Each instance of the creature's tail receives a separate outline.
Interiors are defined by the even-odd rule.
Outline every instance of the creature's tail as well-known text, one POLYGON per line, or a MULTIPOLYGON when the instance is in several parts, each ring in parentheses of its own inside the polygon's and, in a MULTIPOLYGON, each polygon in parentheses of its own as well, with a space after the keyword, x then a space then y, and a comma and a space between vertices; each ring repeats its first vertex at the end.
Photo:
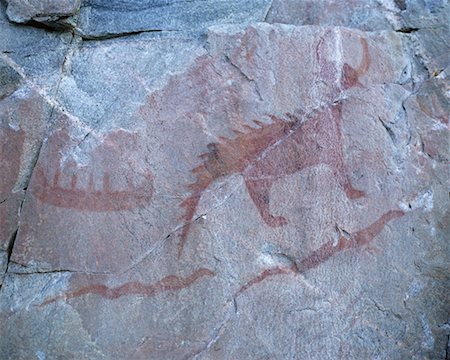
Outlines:
POLYGON ((197 177, 197 181, 189 185, 188 187, 191 193, 191 195, 182 202, 181 206, 185 209, 185 213, 182 217, 182 220, 184 220, 184 224, 181 232, 180 241, 178 245, 178 258, 180 258, 183 252, 184 246, 187 239, 194 216, 203 191, 210 185, 213 180, 212 175, 208 171, 205 165, 203 164, 192 170, 192 171, 197 177))

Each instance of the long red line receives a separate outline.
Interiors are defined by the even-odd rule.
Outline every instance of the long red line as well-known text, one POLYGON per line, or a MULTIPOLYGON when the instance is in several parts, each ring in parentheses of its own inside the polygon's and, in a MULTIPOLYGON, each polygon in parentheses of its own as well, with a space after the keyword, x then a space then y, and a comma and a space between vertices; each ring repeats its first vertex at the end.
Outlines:
POLYGON ((44 306, 62 299, 67 300, 89 294, 94 294, 107 299, 116 299, 128 295, 135 295, 154 296, 162 292, 179 290, 190 286, 200 278, 206 276, 211 277, 215 275, 215 273, 208 269, 202 268, 197 270, 189 276, 185 278, 173 275, 168 276, 155 283, 147 284, 140 282, 128 282, 120 286, 111 288, 103 284, 92 284, 78 289, 49 299, 42 303, 40 306, 44 306))

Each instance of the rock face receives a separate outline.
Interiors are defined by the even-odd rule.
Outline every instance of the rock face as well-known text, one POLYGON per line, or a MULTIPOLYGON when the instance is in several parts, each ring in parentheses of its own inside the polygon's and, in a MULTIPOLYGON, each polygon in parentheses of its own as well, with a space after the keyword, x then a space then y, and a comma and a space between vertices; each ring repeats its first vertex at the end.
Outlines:
POLYGON ((201 30, 211 25, 237 23, 245 24, 254 21, 262 21, 266 15, 270 5, 270 0, 254 0, 250 1, 234 0, 225 1, 219 0, 210 0, 206 3, 200 0, 93 0, 83 1, 80 13, 78 27, 83 37, 90 38, 99 38, 143 31, 150 32, 168 31, 172 32, 201 30))
POLYGON ((449 239, 449 154, 448 3, 443 1, 127 1, 36 2, 12 1, 2 4, 0 22, 0 266, 0 359, 447 359, 449 352, 449 239), (34 25, 43 17, 47 26, 65 29, 58 32, 10 23, 7 19, 34 25))
POLYGON ((14 22, 21 23, 35 22, 53 26, 58 25, 56 24, 63 25, 66 20, 77 13, 80 6, 81 0, 19 0, 7 0, 8 6, 6 12, 9 19, 14 22))

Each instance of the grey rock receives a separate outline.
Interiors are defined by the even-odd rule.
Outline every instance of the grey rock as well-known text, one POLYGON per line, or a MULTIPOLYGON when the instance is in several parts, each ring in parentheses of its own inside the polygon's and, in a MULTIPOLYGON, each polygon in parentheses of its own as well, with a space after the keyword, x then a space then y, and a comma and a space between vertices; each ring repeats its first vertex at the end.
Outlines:
POLYGON ((61 79, 57 99, 71 115, 75 116, 87 126, 84 135, 91 129, 99 129, 120 127, 127 128, 134 122, 133 115, 136 109, 136 104, 142 102, 143 95, 148 89, 163 86, 172 73, 180 72, 193 61, 196 57, 205 52, 200 41, 187 37, 173 36, 169 34, 155 37, 150 34, 144 34, 112 41, 95 41, 83 42, 80 47, 74 50, 67 70, 68 74, 61 79), (119 57, 122 63, 116 62, 119 57))
POLYGON ((14 65, 14 69, 20 72, 25 77, 24 81, 34 83, 49 94, 53 95, 60 79, 64 61, 69 49, 69 45, 73 37, 71 33, 66 33, 50 32, 30 26, 24 26, 11 23, 6 16, 4 3, 0 1, 0 51, 3 57, 9 59, 9 63, 14 65))
POLYGON ((399 17, 400 9, 395 5, 393 1, 359 0, 340 1, 328 0, 274 0, 265 20, 270 23, 279 23, 299 25, 344 26, 358 28, 362 30, 370 31, 394 29, 399 17))
POLYGON ((2 285, 4 277, 4 275, 7 269, 8 261, 8 253, 5 251, 0 251, 0 286, 2 285))
POLYGON ((415 47, 421 62, 430 76, 444 78, 449 76, 450 72, 450 51, 448 51, 450 47, 450 42, 448 34, 450 33, 449 28, 441 27, 442 28, 428 29, 419 29, 413 36, 415 47))
POLYGON ((449 19, 450 13, 450 5, 448 1, 444 0, 426 0, 424 1, 405 1, 404 9, 401 10, 400 16, 406 29, 426 29, 443 28, 448 30, 450 23, 449 19))
POLYGON ((20 74, 11 66, 6 62, 4 58, 0 58, 0 99, 4 98, 14 92, 20 85, 22 78, 20 74))
POLYGON ((68 23, 67 18, 74 15, 78 12, 80 6, 81 0, 44 0, 46 1, 38 0, 7 0, 8 6, 6 12, 9 19, 14 22, 21 23, 26 23, 33 21, 46 24, 50 26, 61 26, 68 23))
POLYGON ((226 23, 246 23, 263 20, 270 6, 271 0, 253 0, 249 1, 235 0, 226 1, 214 0, 206 2, 199 0, 147 0, 143 1, 137 0, 128 1, 118 0, 109 1, 103 0, 89 0, 83 2, 80 12, 78 27, 83 37, 90 38, 97 38, 108 37, 118 34, 127 34, 139 32, 166 31, 200 31, 211 25, 226 23))
POLYGON ((30 306, 33 302, 37 300, 42 289, 50 288, 57 289, 63 286, 70 274, 58 274, 22 275, 13 277, 8 276, 2 288, 2 295, 13 298, 17 308, 3 308, 0 317, 3 325, 0 329, 0 350, 4 359, 24 359, 28 358, 43 359, 56 358, 99 359, 105 359, 95 342, 82 328, 80 318, 76 312, 68 308, 62 308, 49 311, 30 306), (43 322, 47 322, 50 327, 46 335, 42 336, 44 331, 42 327, 43 322), (19 330, 15 332, 16 340, 7 334, 15 327, 19 330), (66 331, 70 332, 71 341, 67 342, 66 331), (17 287, 23 289, 21 293, 16 292, 17 287))
POLYGON ((369 0, 359 1, 351 0, 345 1, 323 0, 274 0, 266 19, 270 23, 280 23, 300 25, 334 25, 358 28, 365 31, 376 31, 392 29, 398 31, 409 32, 421 29, 434 29, 445 28, 448 32, 450 4, 445 0, 418 1, 396 0, 369 0))

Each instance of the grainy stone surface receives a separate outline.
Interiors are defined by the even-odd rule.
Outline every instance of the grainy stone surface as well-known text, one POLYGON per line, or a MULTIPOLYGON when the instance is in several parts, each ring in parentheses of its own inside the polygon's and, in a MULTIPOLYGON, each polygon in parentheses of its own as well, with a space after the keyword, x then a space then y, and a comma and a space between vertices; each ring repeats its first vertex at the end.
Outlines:
POLYGON ((0 60, 0 99, 4 98, 14 92, 18 88, 20 84, 22 79, 19 72, 15 69, 2 57, 0 60))
MULTIPOLYGON (((13 4, 20 4, 21 17, 36 10, 35 2, 3 2, 0 21, 0 280, 0 359, 447 359, 449 352, 449 254, 449 133, 448 30, 448 3, 441 1, 130 1, 81 1, 79 10, 67 30, 52 31, 36 28, 33 15, 27 26, 8 22, 13 4)), ((51 27, 62 23, 48 11, 51 27)))
POLYGON ((78 27, 83 36, 87 38, 101 38, 125 33, 169 31, 177 32, 202 30, 209 26, 224 23, 246 23, 254 21, 263 21, 270 6, 270 0, 252 0, 248 1, 236 0, 225 1, 221 0, 133 0, 88 0, 83 2, 80 12, 78 27))
POLYGON ((11 21, 19 23, 26 23, 33 21, 53 26, 59 23, 61 25, 66 22, 68 18, 78 13, 78 11, 82 0, 7 0, 8 8, 7 6, 6 14, 11 21))
POLYGON ((423 1, 405 0, 348 0, 344 1, 328 0, 274 0, 266 17, 266 22, 300 25, 310 25, 345 26, 368 31, 375 31, 392 30, 408 34, 411 42, 410 48, 412 52, 411 61, 419 60, 429 71, 434 76, 447 68, 447 74, 450 61, 449 43, 450 7, 447 0, 427 0, 423 1))
POLYGON ((48 94, 53 95, 60 79, 64 61, 66 55, 69 51, 69 45, 74 36, 70 33, 62 33, 47 31, 29 26, 19 25, 9 22, 6 13, 6 4, 0 1, 0 51, 2 55, 2 62, 4 62, 5 57, 10 66, 26 77, 26 82, 36 84, 48 94))

